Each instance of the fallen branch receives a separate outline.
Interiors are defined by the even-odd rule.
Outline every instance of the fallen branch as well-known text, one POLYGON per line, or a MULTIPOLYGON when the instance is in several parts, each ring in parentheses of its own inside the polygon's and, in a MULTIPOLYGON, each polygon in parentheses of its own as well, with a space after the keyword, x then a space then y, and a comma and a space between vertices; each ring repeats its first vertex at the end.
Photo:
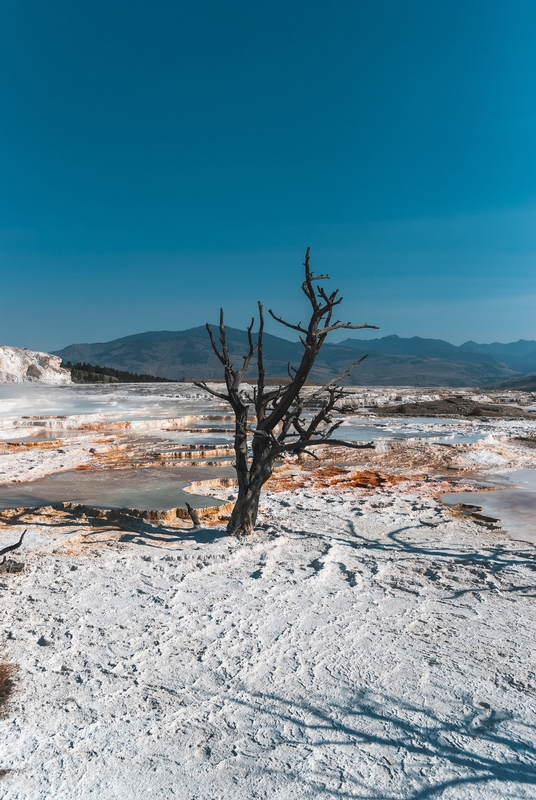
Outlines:
POLYGON ((196 512, 191 506, 190 504, 186 502, 186 508, 191 519, 193 524, 193 527, 196 528, 201 526, 201 522, 196 512))
POLYGON ((1 550, 0 551, 0 556, 4 556, 3 563, 5 562, 5 554, 6 554, 20 547, 23 541, 25 535, 27 531, 25 530, 22 534, 19 541, 15 544, 7 547, 1 550))

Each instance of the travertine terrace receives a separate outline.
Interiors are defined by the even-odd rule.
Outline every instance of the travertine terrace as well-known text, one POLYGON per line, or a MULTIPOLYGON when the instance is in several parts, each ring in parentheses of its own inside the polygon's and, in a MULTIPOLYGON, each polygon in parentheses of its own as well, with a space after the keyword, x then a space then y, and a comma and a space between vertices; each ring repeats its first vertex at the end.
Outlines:
MULTIPOLYGON (((186 385, 178 387, 75 387, 2 399, 3 442, 0 454, 2 491, 22 492, 33 477, 76 476, 189 469, 189 495, 220 503, 194 531, 188 518, 159 519, 68 505, 4 510, 0 516, 0 546, 6 546, 27 529, 23 546, 9 556, 23 571, 2 572, 4 657, 19 666, 16 688, 0 730, 1 785, 4 798, 208 798, 425 798, 496 800, 535 797, 536 670, 533 661, 536 550, 531 542, 513 539, 499 521, 441 503, 442 492, 466 489, 521 468, 536 468, 535 423, 529 418, 506 420, 379 419, 373 406, 438 395, 410 390, 364 390, 351 395, 340 434, 377 443, 373 451, 326 450, 317 462, 307 457, 281 462, 264 495, 260 526, 253 537, 240 542, 224 535, 225 514, 235 492, 229 470, 232 423, 223 408, 186 385)), ((532 408, 530 394, 501 398, 532 408)))

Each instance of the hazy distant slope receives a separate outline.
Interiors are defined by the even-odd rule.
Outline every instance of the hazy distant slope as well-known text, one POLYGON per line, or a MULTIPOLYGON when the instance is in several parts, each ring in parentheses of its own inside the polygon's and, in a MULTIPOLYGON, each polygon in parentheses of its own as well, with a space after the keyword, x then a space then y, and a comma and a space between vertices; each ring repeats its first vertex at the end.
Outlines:
MULTIPOLYGON (((133 335, 105 343, 75 344, 56 352, 65 360, 75 361, 86 360, 92 363, 137 372, 142 372, 174 379, 187 378, 222 378, 222 367, 212 350, 205 326, 200 326, 189 330, 173 332, 165 331, 133 335)), ((287 375, 287 366, 289 362, 297 366, 303 351, 301 344, 265 333, 265 362, 268 375, 279 377, 287 375)), ((355 352, 349 348, 327 346, 319 358, 312 377, 319 380, 328 379, 345 370, 356 358, 355 352)), ((227 332, 228 345, 235 364, 240 365, 247 348, 247 332, 228 327, 227 332)))
POLYGON ((518 340, 517 342, 505 343, 494 342, 489 344, 479 344, 473 341, 468 341, 461 345, 459 349, 476 352, 486 353, 494 356, 509 355, 516 357, 525 357, 536 352, 536 340, 518 340))
POLYGON ((510 368, 500 362, 459 361, 445 358, 427 358, 418 356, 376 353, 372 352, 366 360, 353 372, 353 383, 357 385, 410 386, 442 386, 449 387, 478 385, 500 380, 515 374, 510 368))
MULTIPOLYGON (((396 335, 370 340, 347 339, 342 343, 325 345, 311 374, 312 379, 326 381, 337 376, 362 354, 368 353, 369 357, 352 373, 352 383, 359 385, 394 385, 465 386, 501 381, 515 376, 520 373, 492 354, 474 352, 457 347, 441 340, 423 339, 419 337, 404 340, 396 335)), ((108 342, 71 345, 55 353, 67 361, 82 361, 132 372, 152 374, 172 379, 222 378, 221 365, 212 351, 205 327, 200 326, 189 330, 148 332, 125 337, 108 342)), ((302 356, 302 345, 265 333, 265 355, 266 369, 269 376, 286 377, 288 362, 296 366, 302 356)), ((227 328, 229 347, 236 364, 240 364, 242 356, 247 347, 247 336, 245 331, 227 328)))
POLYGON ((492 384, 492 388, 503 389, 510 389, 518 391, 536 391, 536 373, 525 375, 499 382, 495 384, 492 384))
MULTIPOLYGON (((489 376, 482 378, 482 382, 493 381, 492 375, 501 373, 504 369, 511 370, 511 374, 516 373, 524 374, 536 370, 536 341, 525 340, 509 343, 478 344, 472 341, 456 346, 442 340, 417 337, 403 338, 393 335, 369 340, 349 338, 340 343, 355 349, 359 352, 380 352, 386 354, 411 355, 444 359, 454 362, 472 362, 478 374, 485 374, 489 370, 489 376)), ((463 367, 460 371, 465 372, 468 367, 463 367)))
POLYGON ((461 345, 459 349, 473 354, 477 356, 490 355, 499 359, 515 370, 524 373, 536 371, 536 341, 532 340, 518 340, 517 342, 505 343, 478 344, 472 341, 468 341, 461 345))
POLYGON ((531 349, 536 349, 536 342, 525 342, 531 346, 517 348, 521 343, 482 345, 468 342, 458 347, 440 339, 430 339, 418 337, 404 338, 394 335, 368 340, 352 338, 345 339, 340 344, 360 351, 377 352, 391 354, 407 355, 484 363, 496 366, 499 361, 514 369, 518 368, 510 363, 511 359, 517 365, 518 359, 531 359, 531 349))
POLYGON ((459 348, 445 341, 438 339, 427 339, 419 337, 403 338, 396 335, 390 335, 384 337, 369 339, 347 338, 339 343, 344 346, 351 347, 360 351, 405 355, 412 355, 436 358, 457 358, 459 354, 459 348))

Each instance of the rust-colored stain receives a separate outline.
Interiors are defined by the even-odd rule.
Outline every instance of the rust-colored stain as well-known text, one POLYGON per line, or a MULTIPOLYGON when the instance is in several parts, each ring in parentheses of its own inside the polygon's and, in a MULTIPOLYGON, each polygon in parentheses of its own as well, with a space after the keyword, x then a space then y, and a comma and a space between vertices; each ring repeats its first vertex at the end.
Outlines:
POLYGON ((409 481, 418 482, 424 479, 424 475, 414 474, 410 475, 389 473, 377 470, 351 470, 333 465, 327 465, 314 468, 309 468, 293 474, 286 473, 274 475, 267 484, 267 489, 274 492, 291 491, 302 488, 317 489, 345 489, 360 488, 369 489, 380 488, 384 486, 392 486, 409 481))
POLYGON ((132 426, 130 422, 125 422, 115 421, 117 422, 97 423, 83 423, 74 430, 83 431, 101 431, 110 429, 117 430, 129 430, 132 426))
POLYGON ((282 476, 278 475, 273 475, 266 484, 266 488, 270 491, 274 492, 287 491, 292 491, 304 487, 306 484, 305 476, 296 476, 291 474, 282 476))
POLYGON ((35 448, 42 449, 55 449, 64 445, 63 440, 56 440, 52 441, 28 442, 6 442, 1 444, 10 449, 18 450, 35 448))
MULTIPOLYGON (((386 484, 393 485, 408 481, 408 476, 404 475, 391 474, 370 470, 363 470, 350 473, 348 476, 335 483, 338 485, 359 488, 375 488, 380 487, 386 484)), ((416 476, 411 476, 411 480, 415 480, 416 476)), ((334 485, 333 481, 330 485, 334 485)))

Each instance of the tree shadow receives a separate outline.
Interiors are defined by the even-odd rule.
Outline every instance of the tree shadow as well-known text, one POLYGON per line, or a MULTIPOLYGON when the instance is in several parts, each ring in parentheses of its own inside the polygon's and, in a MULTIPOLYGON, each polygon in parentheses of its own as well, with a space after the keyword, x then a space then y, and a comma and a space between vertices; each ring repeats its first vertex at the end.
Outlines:
MULTIPOLYGON (((366 561, 375 555, 390 554, 396 555, 398 564, 403 568, 413 558, 421 560, 421 564, 415 564, 414 577, 432 583, 438 580, 437 587, 447 593, 445 601, 454 601, 467 594, 480 595, 487 593, 515 593, 523 597, 536 598, 536 574, 534 583, 522 583, 515 586, 512 581, 515 569, 524 568, 536 572, 536 547, 530 542, 523 543, 513 540, 508 544, 492 542, 487 545, 479 542, 479 550, 454 544, 450 546, 440 540, 433 543, 407 536, 409 532, 430 534, 430 525, 424 521, 399 527, 379 537, 368 536, 358 530, 355 521, 347 519, 348 536, 325 531, 292 529, 286 526, 280 526, 288 537, 304 537, 337 543, 362 552, 366 561), (461 576, 468 584, 463 588, 455 588, 449 581, 459 582, 461 576), (504 583, 495 583, 504 579, 504 583)), ((412 589, 391 584, 391 588, 399 588, 407 592, 412 589)), ((417 586, 422 589, 424 584, 417 582, 417 586)))
POLYGON ((430 707, 418 707, 406 701, 387 695, 375 696, 363 689, 356 693, 346 706, 329 701, 329 707, 304 700, 297 702, 272 694, 252 693, 249 700, 227 698, 230 702, 271 718, 277 727, 283 724, 285 733, 278 741, 282 744, 309 749, 355 747, 363 757, 382 766, 398 784, 392 794, 371 790, 370 784, 346 773, 341 781, 348 788, 325 788, 325 777, 319 773, 318 781, 293 771, 292 776, 303 785, 307 785, 318 795, 325 794, 332 797, 392 800, 423 800, 440 796, 445 791, 468 786, 494 783, 504 787, 510 797, 513 786, 536 786, 536 753, 534 727, 516 720, 517 736, 500 730, 501 725, 513 719, 513 715, 491 709, 487 703, 475 704, 471 713, 467 712, 457 721, 442 720, 430 707), (439 765, 437 778, 423 775, 422 769, 439 765), (446 771, 451 777, 443 777, 446 771))
MULTIPOLYGON (((479 550, 455 546, 447 547, 444 543, 429 545, 422 541, 418 542, 414 539, 404 538, 403 534, 412 531, 430 532, 430 525, 426 522, 403 526, 391 531, 380 537, 367 536, 357 530, 354 520, 346 520, 349 536, 335 534, 328 530, 325 532, 291 529, 286 526, 281 527, 288 536, 306 537, 332 541, 357 549, 362 549, 368 553, 391 553, 400 556, 418 556, 446 562, 453 562, 460 564, 481 565, 497 573, 512 567, 528 566, 532 570, 536 571, 536 547, 529 542, 521 544, 515 540, 511 540, 511 545, 495 544, 484 546, 479 542, 479 550)), ((535 586, 518 588, 536 588, 535 586)))
POLYGON ((536 559, 536 549, 529 543, 524 547, 515 547, 516 542, 512 539, 512 547, 501 545, 482 547, 478 550, 463 549, 459 547, 431 546, 402 537, 403 533, 412 530, 428 531, 429 527, 426 523, 404 526, 387 533, 384 540, 367 537, 357 531, 354 521, 349 520, 348 525, 353 541, 357 541, 365 548, 387 552, 402 553, 449 560, 454 559, 458 562, 470 562, 474 564, 493 564, 496 570, 501 570, 512 566, 529 565, 534 566, 536 559))
POLYGON ((210 544, 227 536, 225 530, 221 528, 207 528, 199 527, 188 529, 179 529, 167 528, 161 525, 154 526, 140 524, 137 528, 135 532, 126 532, 120 536, 118 541, 148 546, 159 546, 155 543, 166 544, 175 544, 181 542, 194 542, 198 544, 210 544))
POLYGON ((160 546, 164 544, 176 544, 182 542, 194 542, 198 544, 209 544, 227 535, 222 527, 202 527, 180 528, 162 523, 151 522, 126 514, 110 517, 93 517, 88 514, 82 519, 79 511, 66 509, 54 509, 54 515, 47 519, 40 513, 43 509, 33 508, 24 510, 4 522, 7 531, 11 526, 24 524, 37 525, 41 528, 56 529, 76 527, 84 537, 84 544, 104 544, 110 542, 122 542, 145 546, 160 546), (117 537, 105 540, 96 538, 107 532, 120 534, 117 537), (35 523, 30 517, 39 513, 39 520, 35 523))

